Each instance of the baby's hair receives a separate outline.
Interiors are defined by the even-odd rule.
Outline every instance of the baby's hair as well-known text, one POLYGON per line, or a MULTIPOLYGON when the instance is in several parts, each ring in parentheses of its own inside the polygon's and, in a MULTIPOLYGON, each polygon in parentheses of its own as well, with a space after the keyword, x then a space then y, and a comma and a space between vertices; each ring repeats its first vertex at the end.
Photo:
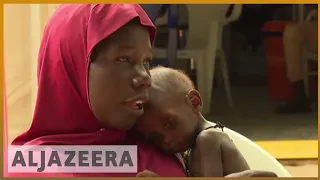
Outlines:
POLYGON ((196 88, 195 87, 195 86, 191 79, 182 71, 180 70, 170 68, 159 66, 156 67, 150 70, 152 81, 153 86, 157 87, 161 87, 162 90, 166 92, 187 93, 191 90, 196 88))

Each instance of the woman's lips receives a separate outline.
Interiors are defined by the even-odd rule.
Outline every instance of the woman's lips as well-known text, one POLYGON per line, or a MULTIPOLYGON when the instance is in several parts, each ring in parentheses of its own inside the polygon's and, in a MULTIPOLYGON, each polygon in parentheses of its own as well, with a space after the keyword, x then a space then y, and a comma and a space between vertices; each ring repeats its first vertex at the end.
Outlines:
POLYGON ((137 96, 130 98, 123 103, 126 107, 130 113, 130 114, 134 114, 138 116, 140 116, 144 113, 144 109, 143 107, 146 102, 147 102, 148 98, 148 96, 146 95, 139 95, 141 96, 137 96))

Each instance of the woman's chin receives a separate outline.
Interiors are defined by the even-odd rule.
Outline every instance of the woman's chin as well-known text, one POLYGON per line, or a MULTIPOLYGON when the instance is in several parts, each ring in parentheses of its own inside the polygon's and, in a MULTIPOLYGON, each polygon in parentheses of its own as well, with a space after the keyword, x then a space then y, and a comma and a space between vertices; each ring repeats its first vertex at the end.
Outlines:
POLYGON ((118 118, 112 118, 118 120, 118 121, 112 123, 111 121, 111 123, 109 122, 107 126, 111 126, 111 127, 120 131, 128 131, 130 130, 135 126, 137 118, 131 117, 127 117, 127 118, 123 116, 122 117, 118 116, 118 118))
POLYGON ((171 150, 172 153, 182 153, 188 150, 189 149, 189 145, 185 143, 183 144, 180 143, 178 144, 173 148, 171 150))

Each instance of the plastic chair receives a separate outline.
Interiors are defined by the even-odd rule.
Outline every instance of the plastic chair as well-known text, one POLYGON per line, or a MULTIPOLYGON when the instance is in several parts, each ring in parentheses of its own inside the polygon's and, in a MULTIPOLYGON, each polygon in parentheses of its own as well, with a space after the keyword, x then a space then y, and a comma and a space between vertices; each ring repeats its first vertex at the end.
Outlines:
MULTIPOLYGON (((198 89, 203 98, 204 105, 203 114, 208 114, 210 110, 214 75, 215 63, 216 59, 220 60, 220 67, 222 71, 228 102, 230 107, 233 107, 227 64, 222 47, 222 39, 223 27, 229 23, 238 19, 241 13, 242 5, 238 4, 234 5, 231 15, 229 17, 225 17, 226 14, 230 5, 187 5, 189 20, 189 29, 186 48, 182 50, 177 50, 176 55, 176 59, 191 59, 195 60, 196 65, 198 89)), ((163 49, 155 48, 152 55, 156 58, 167 58, 167 49, 163 49)))
POLYGON ((160 12, 164 9, 168 8, 170 6, 167 4, 140 4, 140 5, 144 10, 149 17, 153 23, 155 22, 160 12))
MULTIPOLYGON (((230 138, 245 158, 247 162, 252 170, 259 170, 270 171, 275 173, 280 177, 292 177, 290 173, 273 157, 266 151, 258 145, 249 139, 242 135, 226 127, 223 129, 225 133, 227 133, 230 138)), ((211 124, 215 125, 214 123, 211 124)))

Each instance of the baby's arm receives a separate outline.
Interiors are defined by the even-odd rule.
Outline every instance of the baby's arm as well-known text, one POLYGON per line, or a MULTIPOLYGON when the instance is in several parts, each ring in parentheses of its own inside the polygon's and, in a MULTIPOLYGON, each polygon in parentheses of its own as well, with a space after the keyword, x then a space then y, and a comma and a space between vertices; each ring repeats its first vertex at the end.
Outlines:
POLYGON ((250 169, 246 161, 240 152, 228 136, 227 134, 216 130, 217 129, 209 129, 204 131, 203 131, 198 135, 196 143, 196 147, 198 151, 200 159, 200 163, 202 167, 199 169, 202 171, 201 174, 204 177, 222 177, 232 173, 238 172, 250 169))

